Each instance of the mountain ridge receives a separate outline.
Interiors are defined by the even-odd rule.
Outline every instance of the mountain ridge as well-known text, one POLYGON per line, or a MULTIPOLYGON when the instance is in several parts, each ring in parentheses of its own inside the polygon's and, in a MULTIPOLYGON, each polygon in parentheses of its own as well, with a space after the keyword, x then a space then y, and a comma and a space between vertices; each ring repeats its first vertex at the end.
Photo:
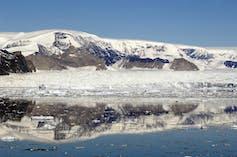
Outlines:
MULTIPOLYGON (((21 51, 24 56, 40 55, 56 57, 59 60, 65 60, 63 57, 67 56, 67 63, 75 61, 74 65, 83 66, 93 65, 92 63, 88 64, 77 64, 76 61, 85 63, 88 62, 88 58, 92 59, 94 63, 98 60, 104 60, 105 67, 134 68, 146 68, 163 69, 164 64, 168 64, 168 69, 173 69, 170 67, 175 67, 173 70, 205 70, 212 69, 237 68, 237 53, 236 49, 229 50, 225 49, 210 49, 194 46, 167 43, 141 40, 115 39, 102 38, 95 35, 83 32, 59 29, 53 29, 51 30, 46 30, 23 33, 25 32, 15 33, 0 33, 0 48, 10 52, 21 51), (176 68, 173 61, 182 61, 182 63, 176 63, 176 68), (87 54, 84 60, 82 52, 87 54), (70 49, 74 49, 73 53, 69 52, 70 49), (177 65, 182 65, 182 68, 181 68, 177 65), (68 56, 64 54, 68 52, 68 56), (81 59, 74 59, 79 58, 81 59)), ((101 61, 94 66, 101 64, 101 61)), ((47 70, 53 70, 48 67, 47 70)), ((67 67, 67 64, 63 65, 61 65, 67 67)))

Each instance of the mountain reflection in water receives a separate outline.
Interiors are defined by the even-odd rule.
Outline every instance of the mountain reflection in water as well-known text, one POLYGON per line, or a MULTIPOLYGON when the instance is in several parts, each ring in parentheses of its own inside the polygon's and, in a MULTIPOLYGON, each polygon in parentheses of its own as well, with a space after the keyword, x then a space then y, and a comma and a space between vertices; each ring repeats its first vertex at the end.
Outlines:
POLYGON ((233 99, 219 99, 202 100, 198 99, 189 100, 181 99, 177 100, 169 99, 160 99, 149 101, 141 99, 137 100, 126 99, 122 101, 118 99, 113 100, 113 99, 102 100, 98 99, 90 100, 89 98, 85 100, 77 99, 72 101, 52 99, 48 100, 34 99, 15 99, 1 98, 0 101, 0 138, 3 140, 11 140, 11 138, 22 140, 27 139, 39 141, 56 142, 60 141, 64 142, 68 141, 83 140, 94 138, 102 135, 128 133, 142 133, 192 127, 198 127, 202 129, 209 126, 217 126, 221 125, 236 126, 237 122, 237 100, 233 99))

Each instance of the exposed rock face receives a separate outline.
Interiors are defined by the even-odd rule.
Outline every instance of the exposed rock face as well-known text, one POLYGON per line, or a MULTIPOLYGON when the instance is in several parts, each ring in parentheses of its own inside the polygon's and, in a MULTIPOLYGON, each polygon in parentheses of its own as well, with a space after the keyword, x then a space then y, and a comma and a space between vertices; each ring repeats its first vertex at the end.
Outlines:
POLYGON ((231 68, 237 68, 237 61, 225 61, 224 64, 226 67, 231 68))
POLYGON ((89 44, 84 46, 82 49, 87 52, 91 54, 104 60, 104 62, 106 66, 110 66, 114 64, 122 59, 123 59, 127 56, 124 54, 123 54, 116 50, 109 48, 104 49, 94 43, 90 42, 89 44))
POLYGON ((58 49, 64 50, 68 49, 72 44, 71 45, 70 39, 73 39, 72 35, 71 35, 67 33, 60 32, 56 32, 55 35, 55 40, 53 44, 54 46, 60 48, 58 49))
POLYGON ((139 56, 133 55, 128 55, 130 56, 126 56, 121 63, 120 66, 121 67, 128 69, 135 67, 142 68, 146 68, 153 69, 151 68, 158 69, 162 69, 164 64, 169 63, 169 61, 165 59, 157 58, 152 59, 150 58, 140 58, 139 56))
MULTIPOLYGON (((103 60, 103 59, 100 58, 92 54, 91 54, 83 49, 75 49, 77 48, 70 46, 72 47, 70 47, 64 51, 64 53, 60 55, 46 55, 48 54, 44 48, 43 54, 42 51, 39 52, 28 56, 26 58, 31 61, 32 61, 35 66, 38 70, 60 70, 67 69, 67 67, 75 67, 75 68, 87 66, 95 66, 97 70, 105 70, 106 68, 106 66, 103 60)), ((42 50, 42 46, 40 46, 39 50, 41 50, 42 50)))
POLYGON ((164 64, 165 63, 153 61, 149 62, 135 61, 133 62, 129 61, 125 60, 127 61, 123 61, 120 65, 122 67, 128 69, 135 68, 133 67, 142 68, 146 68, 151 69, 153 68, 158 69, 162 69, 164 64))
POLYGON ((32 72, 36 72, 36 69, 32 61, 27 59, 26 58, 26 62, 28 66, 31 71, 32 72))
POLYGON ((44 54, 39 54, 35 53, 37 54, 33 54, 26 57, 28 61, 29 60, 30 60, 36 68, 36 69, 41 70, 61 70, 66 69, 66 66, 65 66, 60 63, 62 61, 56 57, 58 56, 51 55, 53 56, 42 55, 44 54))
POLYGON ((50 55, 50 54, 46 47, 40 44, 37 44, 39 50, 38 50, 40 54, 45 55, 50 55))
POLYGON ((103 59, 96 56, 90 53, 84 49, 77 49, 72 46, 68 49, 64 51, 66 52, 64 53, 60 56, 63 64, 73 67, 93 66, 95 66, 97 70, 103 70, 107 69, 105 63, 103 59))
POLYGON ((183 58, 177 58, 176 59, 175 58, 171 64, 170 70, 171 69, 172 69, 176 71, 196 71, 200 69, 194 64, 188 61, 183 58))
POLYGON ((184 48, 186 49, 181 49, 188 57, 199 60, 209 60, 214 58, 213 54, 209 54, 207 50, 203 52, 199 52, 199 51, 193 48, 184 48))
POLYGON ((23 55, 22 55, 20 51, 11 53, 5 50, 0 50, 0 75, 8 75, 10 73, 25 73, 34 71, 34 66, 29 62, 31 61, 27 61, 23 55))
POLYGON ((9 75, 9 73, 8 73, 2 69, 0 67, 0 75, 9 75))

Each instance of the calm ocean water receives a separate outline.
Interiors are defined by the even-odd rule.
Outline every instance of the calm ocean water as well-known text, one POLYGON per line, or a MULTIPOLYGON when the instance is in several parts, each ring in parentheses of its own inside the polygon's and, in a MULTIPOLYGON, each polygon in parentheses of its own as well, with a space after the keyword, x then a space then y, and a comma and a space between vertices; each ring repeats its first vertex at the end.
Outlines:
POLYGON ((0 109, 0 157, 76 157, 80 156, 85 157, 237 157, 237 100, 235 99, 166 99, 123 99, 118 98, 114 99, 67 99, 63 100, 55 99, 10 99, 2 98, 0 109))
POLYGON ((166 157, 186 157, 190 156, 195 157, 232 157, 237 156, 237 130, 224 127, 213 127, 206 129, 184 129, 144 134, 132 135, 114 135, 104 136, 91 140, 62 144, 50 144, 28 141, 0 142, 0 156, 9 157, 13 157, 17 156, 22 157, 62 157, 66 156, 75 157, 79 156, 88 157, 155 157, 159 156, 166 157))

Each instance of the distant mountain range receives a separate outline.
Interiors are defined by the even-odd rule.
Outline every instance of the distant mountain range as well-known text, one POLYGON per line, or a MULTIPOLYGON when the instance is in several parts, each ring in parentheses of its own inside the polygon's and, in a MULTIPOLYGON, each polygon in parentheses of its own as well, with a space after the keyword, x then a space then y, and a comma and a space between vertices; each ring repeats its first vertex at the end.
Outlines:
POLYGON ((206 70, 219 69, 237 68, 237 53, 236 49, 225 49, 203 48, 193 46, 179 45, 164 43, 147 41, 129 40, 120 40, 100 38, 98 36, 86 33, 66 30, 43 30, 45 31, 40 31, 25 33, 0 33, 0 73, 3 74, 21 72, 28 72, 40 70, 58 70, 67 69, 71 67, 75 68, 93 66, 96 70, 117 69, 130 69, 134 68, 151 69, 158 69, 182 71, 206 70), (19 56, 22 54, 23 58, 19 56))

